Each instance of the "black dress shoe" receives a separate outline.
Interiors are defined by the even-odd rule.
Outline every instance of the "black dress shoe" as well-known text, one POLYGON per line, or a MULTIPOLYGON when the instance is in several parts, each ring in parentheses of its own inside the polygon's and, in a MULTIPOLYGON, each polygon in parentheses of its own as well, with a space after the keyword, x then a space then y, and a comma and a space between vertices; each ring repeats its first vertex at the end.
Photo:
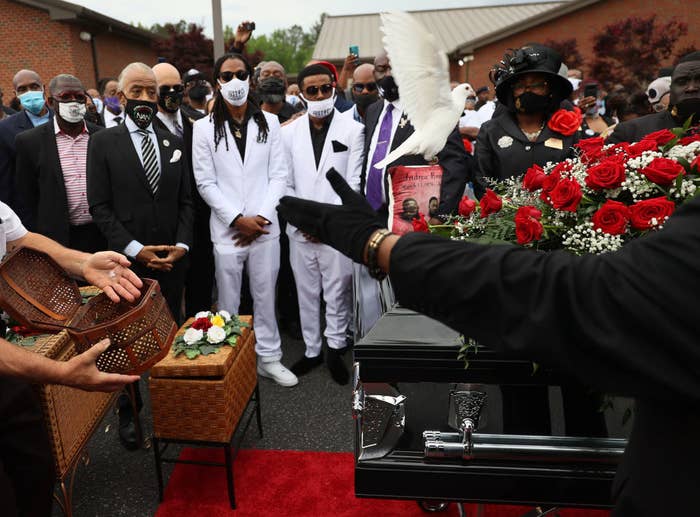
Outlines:
POLYGON ((345 348, 341 349, 336 349, 328 348, 326 359, 326 363, 332 377, 335 382, 341 385, 346 385, 349 381, 349 372, 343 360, 342 356, 345 352, 345 348))
POLYGON ((291 366, 290 370, 297 376, 302 376, 308 373, 312 370, 318 366, 322 364, 323 360, 322 355, 313 358, 309 358, 305 356, 301 358, 291 366))
POLYGON ((133 451, 139 448, 135 423, 131 415, 120 415, 119 430, 119 438, 121 443, 124 448, 130 451, 133 451))

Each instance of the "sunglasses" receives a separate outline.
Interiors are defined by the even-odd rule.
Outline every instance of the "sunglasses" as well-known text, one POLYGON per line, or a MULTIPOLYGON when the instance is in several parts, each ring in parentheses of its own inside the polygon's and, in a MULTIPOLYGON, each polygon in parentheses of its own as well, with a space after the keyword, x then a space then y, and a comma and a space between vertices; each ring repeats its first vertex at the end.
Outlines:
POLYGON ((370 83, 354 83, 352 89, 353 87, 353 91, 359 94, 360 93, 365 89, 370 92, 373 92, 377 90, 377 85, 374 81, 370 83))
POLYGON ((65 93, 58 95, 54 95, 52 96, 56 101, 61 102, 74 102, 85 103, 87 99, 87 95, 80 93, 65 93))
POLYGON ((315 86, 309 86, 304 89, 305 96, 310 97, 316 96, 320 91, 323 95, 327 95, 331 93, 334 89, 333 85, 329 83, 325 84, 320 86, 321 87, 315 86))
POLYGON ((165 85, 163 85, 159 87, 159 92, 160 96, 163 96, 171 92, 171 91, 177 93, 182 93, 184 90, 184 86, 181 84, 176 84, 171 86, 165 85))
POLYGON ((227 71, 219 73, 219 78, 224 82, 229 82, 235 77, 242 81, 248 80, 249 74, 247 70, 240 70, 235 72, 227 71))

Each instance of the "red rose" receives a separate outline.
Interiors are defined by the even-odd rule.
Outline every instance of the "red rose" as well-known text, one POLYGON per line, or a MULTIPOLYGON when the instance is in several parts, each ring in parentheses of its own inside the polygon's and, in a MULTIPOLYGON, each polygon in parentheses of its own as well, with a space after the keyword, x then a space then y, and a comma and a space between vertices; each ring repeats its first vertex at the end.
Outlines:
POLYGON ((614 145, 607 149, 605 152, 606 155, 611 156, 622 154, 626 155, 629 154, 630 144, 626 142, 621 142, 614 145))
POLYGON ((679 144, 684 146, 696 141, 700 141, 700 133, 697 133, 692 135, 686 136, 680 139, 679 144))
POLYGON ((685 170, 682 165, 675 161, 667 158, 660 157, 654 159, 648 166, 641 170, 641 173, 654 183, 661 185, 669 185, 677 178, 679 174, 685 174, 685 170))
POLYGON ((595 190, 619 188, 626 177, 625 170, 624 161, 612 157, 603 161, 599 164, 591 167, 587 170, 587 175, 585 181, 586 185, 590 188, 595 190))
POLYGON ((694 159, 690 164, 690 169, 696 173, 700 173, 700 155, 697 155, 694 159))
POLYGON ((570 111, 563 109, 556 111, 550 118, 548 122, 548 127, 553 131, 561 134, 567 136, 574 134, 580 128, 583 118, 580 109, 574 107, 574 111, 570 111))
POLYGON ((642 140, 634 144, 629 147, 629 155, 632 157, 636 157, 641 155, 645 151, 658 151, 658 145, 656 141, 651 139, 642 139, 642 140))
POLYGON ((429 227, 427 222, 425 219, 424 214, 420 213, 419 212, 418 217, 413 218, 412 222, 413 230, 414 232, 418 232, 429 233, 429 227))
POLYGON ((582 197, 582 193, 581 188, 577 181, 572 179, 562 179, 549 194, 551 199, 551 203, 554 208, 559 210, 566 211, 575 212, 582 197))
POLYGON ((662 146, 666 144, 672 140, 677 137, 669 129, 663 129, 649 134, 644 137, 645 140, 652 140, 656 142, 658 146, 662 146))
POLYGON ((210 322, 209 318, 205 317, 201 317, 194 320, 191 326, 191 328, 193 328, 199 330, 206 331, 210 328, 212 327, 212 323, 210 322))
POLYGON ((458 206, 458 213, 460 216, 467 217, 475 210, 476 206, 476 202, 464 195, 458 206))
POLYGON ((523 187, 527 190, 532 192, 536 190, 541 188, 544 180, 546 176, 542 168, 539 165, 535 164, 526 171, 526 172, 523 178, 523 187))
POLYGON ((602 154, 602 149, 605 143, 604 137, 595 137, 593 138, 588 138, 580 141, 575 145, 581 152, 581 158, 584 163, 590 163, 599 159, 602 154))
POLYGON ((487 189, 483 197, 481 198, 480 203, 481 212, 480 217, 484 218, 491 214, 499 211, 502 207, 502 201, 500 197, 491 189, 487 189))
POLYGON ((544 192, 551 192, 559 182, 561 180, 561 176, 559 172, 555 169, 551 173, 544 178, 542 186, 544 192))
POLYGON ((532 206, 523 206, 518 209, 514 218, 516 226, 516 235, 518 244, 522 245, 541 238, 543 231, 543 227, 539 220, 541 217, 541 211, 532 206))
POLYGON ((632 227, 638 230, 647 230, 664 223, 667 218, 675 211, 675 204, 663 196, 653 198, 638 202, 630 206, 630 219, 632 227))
POLYGON ((620 235, 625 233, 630 216, 630 211, 627 205, 618 201, 608 200, 593 214, 592 219, 595 229, 600 229, 605 233, 612 235, 620 235))

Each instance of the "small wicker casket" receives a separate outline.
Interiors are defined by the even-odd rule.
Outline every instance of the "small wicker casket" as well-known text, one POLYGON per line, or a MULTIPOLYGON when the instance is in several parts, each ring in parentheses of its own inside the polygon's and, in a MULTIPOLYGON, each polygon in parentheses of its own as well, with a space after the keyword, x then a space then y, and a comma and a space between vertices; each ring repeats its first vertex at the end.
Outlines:
POLYGON ((111 340, 111 346, 95 361, 101 372, 139 374, 145 371, 167 354, 177 331, 177 327, 156 281, 144 278, 140 297, 133 304, 125 301, 114 303, 102 292, 83 305, 80 291, 75 281, 68 276, 55 261, 45 254, 29 248, 21 248, 6 256, 0 267, 0 306, 13 318, 25 326, 54 333, 63 328, 67 330, 74 343, 78 353, 82 353, 100 340, 106 337, 111 340))

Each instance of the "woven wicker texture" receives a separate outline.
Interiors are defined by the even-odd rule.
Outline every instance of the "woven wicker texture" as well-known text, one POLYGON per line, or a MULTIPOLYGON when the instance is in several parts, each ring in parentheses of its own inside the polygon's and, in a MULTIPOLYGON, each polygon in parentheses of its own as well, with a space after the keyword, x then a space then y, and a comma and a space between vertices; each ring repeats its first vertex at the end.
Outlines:
MULTIPOLYGON (((223 378, 158 378, 150 377, 149 381, 152 409, 154 435, 159 438, 226 443, 230 441, 234 430, 252 394, 257 382, 255 344, 255 332, 249 332, 246 339, 240 341, 236 347, 237 353, 230 367, 223 378)), ((224 360, 228 357, 219 353, 207 357, 224 360)), ((199 357, 189 362, 195 363, 203 358, 199 357)))
MULTIPOLYGON (((36 385, 45 422, 48 432, 57 475, 61 479, 68 473, 79 458, 81 452, 96 428, 115 400, 118 393, 87 392, 70 387, 55 385, 36 385)), ((34 352, 59 361, 65 361, 76 355, 75 348, 66 330, 57 334, 38 338, 34 345, 26 348, 34 352)))
MULTIPOLYGON (((150 373, 151 377, 223 377, 239 353, 240 347, 222 346, 217 353, 204 356, 199 356, 193 361, 180 354, 177 358, 170 353, 152 367, 150 373)), ((253 325, 253 316, 242 315, 238 318, 243 322, 248 323, 249 327, 242 329, 242 334, 238 339, 238 344, 243 343, 248 337, 253 325)), ((181 335, 192 322, 194 318, 190 318, 178 331, 177 336, 181 335)))

